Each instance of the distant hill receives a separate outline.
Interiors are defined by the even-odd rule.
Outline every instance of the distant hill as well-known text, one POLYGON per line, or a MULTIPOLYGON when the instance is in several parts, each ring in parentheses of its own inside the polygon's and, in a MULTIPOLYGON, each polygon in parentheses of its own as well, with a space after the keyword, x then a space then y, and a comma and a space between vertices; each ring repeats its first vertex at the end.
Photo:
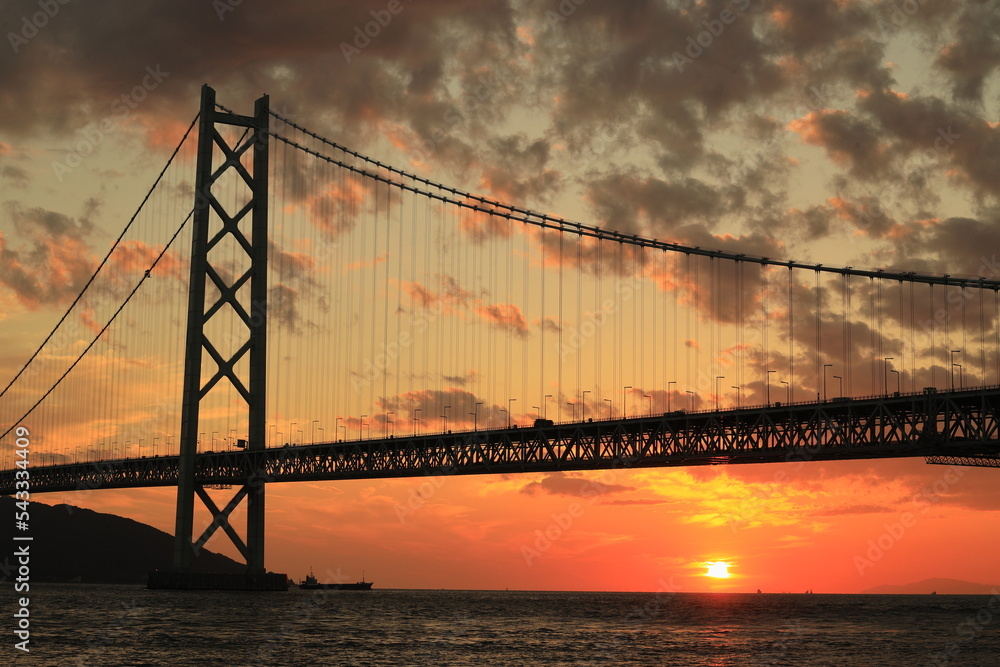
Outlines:
POLYGON ((944 578, 934 578, 919 582, 901 585, 884 585, 871 588, 862 592, 866 594, 929 594, 933 592, 940 594, 971 595, 988 595, 1000 593, 1000 585, 989 585, 944 578))
MULTIPOLYGON (((163 531, 130 519, 63 504, 52 506, 31 502, 30 507, 30 531, 18 535, 31 535, 30 554, 31 582, 146 583, 148 571, 168 569, 172 563, 173 537, 163 531)), ((194 570, 226 573, 243 573, 245 566, 225 556, 203 550, 195 561, 194 570)), ((13 545, 15 506, 13 497, 0 497, 0 544, 13 545)), ((0 560, 0 580, 10 580, 14 577, 13 556, 5 556, 10 560, 0 560)), ((5 554, 12 554, 13 548, 4 548, 5 554)))

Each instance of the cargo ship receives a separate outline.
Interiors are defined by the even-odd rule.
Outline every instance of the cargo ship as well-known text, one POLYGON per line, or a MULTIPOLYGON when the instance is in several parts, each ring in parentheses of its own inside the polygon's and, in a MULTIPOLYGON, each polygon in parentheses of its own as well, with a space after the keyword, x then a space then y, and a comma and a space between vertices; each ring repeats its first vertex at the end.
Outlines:
POLYGON ((305 590, 371 590, 373 583, 364 581, 364 574, 361 581, 353 583, 321 583, 316 579, 311 570, 303 582, 299 584, 299 588, 305 590))

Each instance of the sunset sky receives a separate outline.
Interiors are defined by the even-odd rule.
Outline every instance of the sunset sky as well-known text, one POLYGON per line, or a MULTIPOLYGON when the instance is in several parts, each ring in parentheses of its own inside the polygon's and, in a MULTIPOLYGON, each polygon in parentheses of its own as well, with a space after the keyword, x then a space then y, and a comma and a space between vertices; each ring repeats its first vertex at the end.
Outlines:
MULTIPOLYGON (((439 182, 580 222, 694 246, 834 265, 996 277, 1000 244, 1000 16, 992 2, 803 0, 705 2, 564 0, 294 2, 271 5, 220 1, 139 3, 104 12, 83 3, 6 3, 0 66, 0 381, 5 386, 61 316, 123 227, 197 111, 201 84, 216 87, 220 102, 242 114, 265 92, 276 112, 366 155, 439 182)), ((836 338, 848 326, 826 314, 828 350, 820 354, 801 330, 789 355, 781 301, 771 301, 771 340, 738 340, 736 297, 714 302, 678 260, 615 254, 469 214, 451 213, 374 188, 276 147, 273 298, 281 309, 281 331, 272 338, 272 366, 287 384, 270 396, 274 441, 304 442, 345 425, 355 438, 366 415, 370 432, 442 429, 441 406, 453 404, 448 428, 481 426, 534 419, 540 406, 551 419, 570 420, 586 400, 590 410, 662 412, 695 391, 699 407, 764 402, 763 362, 784 376, 791 357, 800 370, 792 388, 804 399, 821 391, 812 369, 828 359, 858 378, 850 394, 879 391, 865 351, 836 338), (637 282, 604 332, 559 355, 601 303, 631 278, 637 282), (412 356, 375 378, 364 364, 430 314, 412 356), (728 374, 719 396, 702 379, 728 374)), ((921 458, 879 461, 283 484, 268 486, 268 568, 300 578, 309 569, 376 581, 376 587, 493 589, 849 592, 940 577, 999 584, 1000 490, 996 471, 926 465, 921 458), (717 561, 728 563, 730 578, 704 576, 717 561)), ((122 381, 133 403, 118 405, 117 422, 147 425, 143 446, 177 433, 180 407, 162 397, 179 393, 179 319, 184 313, 186 265, 180 249, 157 271, 160 298, 137 321, 146 338, 144 350, 109 343, 95 351, 55 401, 65 417, 46 436, 56 453, 90 448, 108 424, 85 414, 87 393, 115 354, 149 373, 122 381)), ((139 275, 191 205, 189 149, 143 232, 115 264, 121 275, 139 275)), ((37 499, 121 514, 173 532, 174 488, 45 495, 37 499)), ((910 353, 892 325, 883 356, 896 355, 903 390, 948 382, 948 359, 928 352, 910 353)), ((968 341, 967 384, 995 383, 1000 358, 968 341)), ((77 350, 103 314, 89 309, 74 315, 66 348, 77 350)), ((222 398, 209 431, 239 431, 222 398)), ((760 330, 759 307, 740 318, 760 330)), ((209 547, 236 555, 223 537, 209 547)), ((980 314, 995 329, 996 313, 988 306, 980 314)), ((795 291, 810 299, 810 276, 795 291)), ((850 313, 860 332, 872 324, 850 313)))

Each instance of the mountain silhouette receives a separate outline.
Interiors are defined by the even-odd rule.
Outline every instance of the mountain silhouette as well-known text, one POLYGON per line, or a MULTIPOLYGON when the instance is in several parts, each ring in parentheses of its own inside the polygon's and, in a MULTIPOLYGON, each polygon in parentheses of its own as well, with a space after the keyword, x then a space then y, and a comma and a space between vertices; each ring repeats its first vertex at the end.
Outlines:
POLYGON ((944 578, 933 578, 918 582, 900 585, 881 585, 861 591, 866 594, 929 594, 933 592, 940 594, 981 595, 995 595, 1000 593, 1000 586, 983 584, 944 578))
MULTIPOLYGON (((168 570, 172 563, 174 537, 156 528, 130 519, 63 504, 52 506, 34 502, 29 505, 29 531, 15 531, 15 499, 3 496, 0 500, 0 516, 8 517, 0 522, 0 542, 14 546, 0 563, 0 580, 11 580, 16 577, 17 563, 11 552, 22 544, 30 544, 30 581, 35 582, 145 583, 150 570, 168 570), (15 533, 33 537, 31 542, 12 542, 15 533)), ((195 560, 194 570, 200 572, 242 573, 246 566, 225 556, 203 549, 195 560)))

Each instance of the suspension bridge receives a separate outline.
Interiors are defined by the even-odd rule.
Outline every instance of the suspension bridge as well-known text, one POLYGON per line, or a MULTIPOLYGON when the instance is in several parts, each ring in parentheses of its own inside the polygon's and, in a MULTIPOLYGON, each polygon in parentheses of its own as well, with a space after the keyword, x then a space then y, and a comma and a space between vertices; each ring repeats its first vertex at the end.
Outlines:
POLYGON ((246 588, 270 587, 264 560, 266 483, 305 481, 924 456, 929 463, 1000 467, 1000 282, 987 275, 936 275, 898 270, 827 266, 689 246, 559 218, 445 185, 372 159, 271 110, 267 96, 257 99, 253 115, 241 115, 217 103, 214 90, 203 87, 201 109, 136 210, 58 322, 0 392, 1 494, 14 494, 30 478, 30 493, 177 486, 174 569, 155 583, 166 588, 209 585, 189 572, 198 550, 221 528, 247 561, 246 588), (229 517, 245 501, 248 522, 242 537, 229 517), (196 498, 207 508, 207 527, 196 532, 196 498), (218 502, 220 490, 236 488, 228 502, 218 502))

